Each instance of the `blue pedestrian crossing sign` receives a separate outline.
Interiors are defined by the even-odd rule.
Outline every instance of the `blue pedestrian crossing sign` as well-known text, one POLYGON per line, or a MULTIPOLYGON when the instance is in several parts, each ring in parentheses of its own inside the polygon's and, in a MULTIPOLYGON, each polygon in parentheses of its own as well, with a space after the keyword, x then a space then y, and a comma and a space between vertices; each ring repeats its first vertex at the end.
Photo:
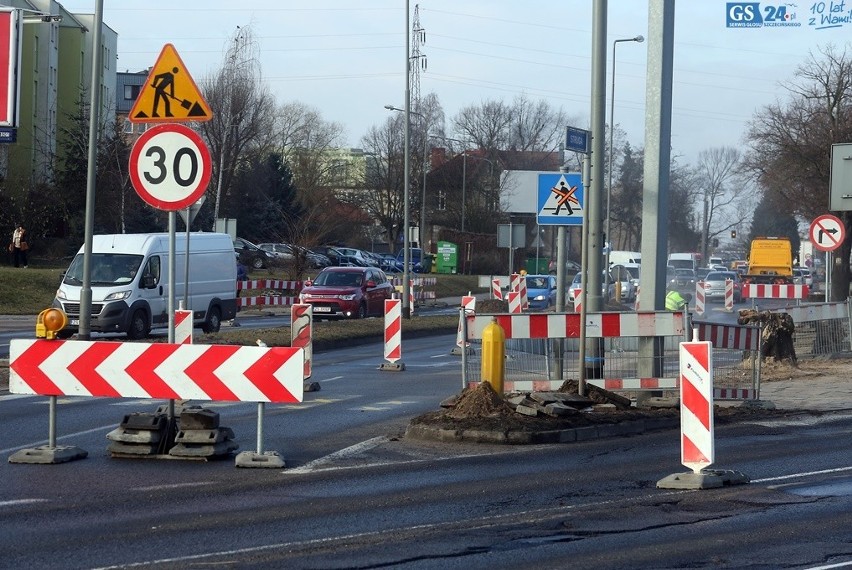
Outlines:
POLYGON ((537 219, 538 225, 583 225, 583 212, 585 205, 585 194, 580 173, 545 173, 538 175, 538 190, 537 219))

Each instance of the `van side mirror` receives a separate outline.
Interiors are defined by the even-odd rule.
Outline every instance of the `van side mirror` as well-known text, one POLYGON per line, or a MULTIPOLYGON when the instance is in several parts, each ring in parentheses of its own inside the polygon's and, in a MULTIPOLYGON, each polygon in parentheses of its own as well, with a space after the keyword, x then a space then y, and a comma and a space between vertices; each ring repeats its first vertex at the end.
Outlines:
POLYGON ((142 275, 140 282, 141 287, 146 289, 150 289, 155 287, 154 276, 150 274, 142 275))

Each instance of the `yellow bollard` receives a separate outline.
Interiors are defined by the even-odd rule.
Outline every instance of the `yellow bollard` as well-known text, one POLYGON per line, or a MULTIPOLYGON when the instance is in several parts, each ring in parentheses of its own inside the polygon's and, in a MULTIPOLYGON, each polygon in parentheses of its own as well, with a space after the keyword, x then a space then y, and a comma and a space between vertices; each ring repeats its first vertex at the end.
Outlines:
POLYGON ((482 334, 482 353, 481 376, 482 381, 489 382, 496 393, 502 396, 504 383, 505 359, 505 334, 503 330, 497 323, 497 319, 492 317, 492 322, 485 327, 482 334))

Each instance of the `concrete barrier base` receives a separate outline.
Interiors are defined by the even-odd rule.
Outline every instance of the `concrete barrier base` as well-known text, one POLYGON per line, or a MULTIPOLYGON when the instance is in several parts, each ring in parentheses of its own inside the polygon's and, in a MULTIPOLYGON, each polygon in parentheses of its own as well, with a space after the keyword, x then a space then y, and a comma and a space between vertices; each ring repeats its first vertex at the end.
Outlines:
POLYGON ((400 362, 391 363, 385 362, 380 365, 378 369, 381 371, 385 371, 398 372, 406 370, 404 363, 400 362))
POLYGON ((727 485, 732 485, 745 484, 749 482, 749 478, 740 472, 731 470, 721 470, 705 469, 698 473, 693 472, 673 474, 666 477, 657 482, 656 487, 666 489, 703 489, 718 488, 727 485))
POLYGON ((246 451, 237 454, 235 461, 235 467, 242 468, 285 468, 285 463, 284 459, 280 457, 278 453, 274 451, 268 451, 261 453, 246 451))
POLYGON ((44 464, 55 464, 73 461, 87 457, 88 452, 75 446, 60 446, 54 447, 42 446, 35 448, 23 449, 16 452, 9 457, 9 463, 44 464))

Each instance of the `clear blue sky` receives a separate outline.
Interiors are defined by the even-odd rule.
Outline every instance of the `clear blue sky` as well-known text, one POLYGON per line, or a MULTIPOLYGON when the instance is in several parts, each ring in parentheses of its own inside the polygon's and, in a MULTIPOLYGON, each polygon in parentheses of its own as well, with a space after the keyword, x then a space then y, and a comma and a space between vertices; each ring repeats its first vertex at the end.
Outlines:
MULTIPOLYGON (((261 50, 262 73, 280 102, 298 100, 318 108, 325 118, 345 125, 348 146, 356 146, 369 127, 387 119, 385 104, 404 105, 405 7, 404 0, 315 0, 309 3, 274 0, 189 0, 176 7, 173 0, 147 0, 143 3, 120 0, 104 0, 104 21, 119 34, 118 70, 137 71, 153 65, 164 43, 173 43, 196 81, 220 65, 225 44, 238 25, 251 25, 261 50)), ((591 1, 423 0, 418 13, 427 38, 422 50, 427 55, 428 69, 421 74, 421 92, 437 92, 449 120, 462 107, 492 99, 510 100, 519 94, 548 101, 588 128, 590 105, 591 1)), ((817 4, 759 3, 763 13, 784 6, 796 27, 727 28, 725 0, 703 0, 676 3, 672 144, 675 154, 692 163, 701 149, 725 145, 739 146, 747 123, 755 110, 785 95, 780 85, 791 80, 795 68, 810 52, 831 42, 842 48, 852 37, 852 22, 829 27, 809 25, 817 4)), ((633 146, 643 146, 646 44, 619 43, 617 57, 615 122, 624 127, 633 146)), ((612 39, 647 35, 647 0, 612 0, 608 2, 608 47, 607 90, 610 84, 612 39)), ((94 12, 95 0, 66 0, 62 5, 73 12, 94 12)), ((852 0, 840 6, 839 16, 849 16, 852 0)))

